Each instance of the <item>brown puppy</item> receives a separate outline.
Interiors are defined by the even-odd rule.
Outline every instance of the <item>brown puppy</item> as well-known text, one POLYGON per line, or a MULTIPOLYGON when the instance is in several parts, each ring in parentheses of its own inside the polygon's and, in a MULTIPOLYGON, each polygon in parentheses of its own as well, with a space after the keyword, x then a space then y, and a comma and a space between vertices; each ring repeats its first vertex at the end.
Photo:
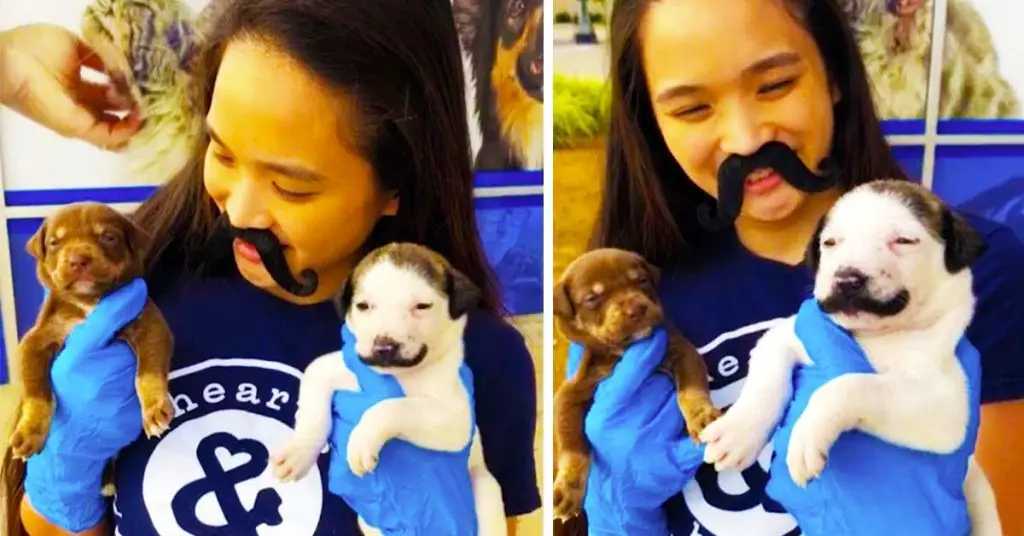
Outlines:
POLYGON ((554 491, 555 517, 566 519, 580 514, 590 461, 588 445, 583 430, 585 416, 597 384, 610 373, 630 343, 650 335, 656 326, 663 325, 669 337, 665 358, 659 368, 672 376, 678 391, 677 400, 687 425, 689 435, 696 440, 705 426, 721 415, 711 402, 707 371, 703 359, 691 342, 682 336, 664 317, 657 293, 660 272, 639 255, 628 251, 606 248, 587 252, 569 265, 554 290, 554 315, 560 330, 567 338, 583 346, 584 352, 575 376, 561 386, 555 396, 556 434, 560 447, 554 491))
MULTIPOLYGON (((51 365, 70 331, 82 321, 104 295, 135 278, 143 276, 143 259, 150 240, 128 217, 105 205, 97 203, 79 203, 66 206, 47 218, 28 242, 27 249, 37 260, 37 277, 48 293, 41 306, 36 321, 18 344, 20 381, 23 391, 4 464, 8 506, 13 495, 18 495, 23 477, 23 461, 41 450, 48 434, 53 412, 53 394, 49 381, 51 365)), ((139 317, 124 327, 118 336, 130 346, 138 359, 136 387, 142 409, 143 428, 148 437, 157 436, 165 432, 174 414, 169 396, 168 375, 174 340, 162 315, 152 301, 148 301, 139 317)))

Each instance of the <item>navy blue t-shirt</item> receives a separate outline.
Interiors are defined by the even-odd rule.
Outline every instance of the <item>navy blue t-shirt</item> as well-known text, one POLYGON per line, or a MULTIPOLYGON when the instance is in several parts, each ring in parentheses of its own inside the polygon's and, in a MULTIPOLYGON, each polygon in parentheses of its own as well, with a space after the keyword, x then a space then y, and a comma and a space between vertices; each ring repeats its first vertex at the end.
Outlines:
MULTIPOLYGON (((179 277, 176 281, 150 283, 151 296, 167 319, 176 341, 169 386, 176 411, 170 430, 159 439, 141 438, 121 452, 117 460, 117 495, 112 506, 118 534, 125 536, 219 535, 246 536, 359 535, 355 515, 341 498, 327 492, 328 453, 322 454, 317 467, 299 482, 280 484, 273 476, 267 457, 288 438, 294 422, 300 379, 305 367, 315 358, 341 348, 339 318, 330 303, 299 307, 269 295, 235 275, 218 278, 179 277)), ((521 334, 498 318, 482 312, 471 314, 465 339, 467 362, 474 374, 477 416, 487 464, 502 487, 507 516, 523 515, 540 507, 533 448, 536 417, 536 392, 533 362, 521 334)))
MULTIPOLYGON (((813 288, 812 275, 804 265, 792 266, 754 256, 730 233, 711 261, 697 268, 666 271, 661 292, 670 317, 703 354, 710 375, 713 403, 724 409, 736 401, 747 372, 747 362, 754 343, 776 322, 794 314, 813 288)), ((972 267, 979 306, 967 336, 980 351, 983 367, 983 403, 1024 397, 1024 246, 1009 228, 967 215, 968 222, 987 239, 989 251, 972 267)), ((764 493, 773 448, 769 442, 756 463, 743 472, 731 471, 717 473, 711 465, 704 464, 691 482, 665 505, 673 536, 792 536, 801 534, 794 519, 764 493)))

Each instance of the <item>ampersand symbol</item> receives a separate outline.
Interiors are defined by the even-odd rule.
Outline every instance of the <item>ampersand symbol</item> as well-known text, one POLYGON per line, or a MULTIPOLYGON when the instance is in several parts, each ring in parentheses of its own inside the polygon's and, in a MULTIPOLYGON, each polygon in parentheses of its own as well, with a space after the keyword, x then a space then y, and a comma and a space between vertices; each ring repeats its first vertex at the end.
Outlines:
POLYGON ((245 510, 237 493, 237 485, 257 477, 266 469, 269 457, 268 449, 261 442, 251 439, 239 439, 229 433, 220 432, 201 440, 197 448, 197 457, 205 476, 184 486, 172 499, 172 508, 181 528, 188 533, 215 536, 259 536, 256 529, 262 525, 275 526, 283 522, 279 510, 282 503, 280 495, 274 489, 265 489, 260 491, 251 510, 245 510), (210 492, 215 495, 227 524, 222 526, 210 526, 199 520, 196 513, 198 502, 210 492), (231 455, 248 454, 251 458, 244 463, 226 470, 217 456, 217 448, 226 449, 231 455))

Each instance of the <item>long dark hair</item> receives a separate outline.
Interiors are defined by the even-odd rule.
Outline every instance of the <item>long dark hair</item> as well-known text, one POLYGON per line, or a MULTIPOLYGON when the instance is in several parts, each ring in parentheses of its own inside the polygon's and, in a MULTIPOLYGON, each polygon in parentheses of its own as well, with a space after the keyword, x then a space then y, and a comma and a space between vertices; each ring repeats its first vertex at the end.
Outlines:
MULTIPOLYGON (((481 307, 493 313, 503 311, 494 278, 479 239, 473 205, 473 178, 462 62, 452 9, 449 0, 214 0, 209 20, 203 24, 202 49, 198 52, 190 97, 198 113, 207 113, 224 46, 234 38, 255 37, 276 44, 330 85, 354 99, 359 117, 359 141, 383 188, 400 192, 400 207, 396 216, 382 218, 363 247, 364 252, 393 241, 414 242, 436 250, 481 288, 481 307)), ((156 192, 133 214, 136 221, 156 239, 146 261, 150 273, 174 269, 183 261, 190 269, 216 271, 203 252, 217 213, 202 183, 202 161, 209 139, 204 135, 185 169, 156 192)))
MULTIPOLYGON (((669 151, 655 120, 643 69, 638 30, 652 0, 615 0, 609 36, 611 41, 611 124, 607 145, 605 181, 602 206, 591 241, 591 247, 617 247, 636 251, 656 265, 675 265, 699 258, 701 250, 713 244, 713 236, 702 229, 697 220, 698 206, 713 200, 690 180, 669 151)), ((785 0, 811 34, 824 59, 828 73, 841 92, 841 98, 834 108, 835 124, 831 156, 841 169, 841 188, 846 189, 877 178, 908 179, 891 152, 876 112, 864 63, 845 12, 834 0, 785 0)))

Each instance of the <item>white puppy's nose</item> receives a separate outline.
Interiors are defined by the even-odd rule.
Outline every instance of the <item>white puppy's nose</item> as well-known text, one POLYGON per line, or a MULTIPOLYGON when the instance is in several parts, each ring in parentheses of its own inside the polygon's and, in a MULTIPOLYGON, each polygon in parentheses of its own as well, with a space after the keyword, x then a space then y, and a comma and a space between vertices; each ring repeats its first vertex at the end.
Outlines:
POLYGON ((395 358, 400 347, 399 343, 390 337, 377 337, 374 342, 372 351, 375 358, 386 361, 395 358))
POLYGON ((850 268, 843 268, 836 272, 835 277, 835 285, 838 291, 844 294, 849 294, 861 291, 866 285, 869 279, 867 275, 858 270, 850 268))

